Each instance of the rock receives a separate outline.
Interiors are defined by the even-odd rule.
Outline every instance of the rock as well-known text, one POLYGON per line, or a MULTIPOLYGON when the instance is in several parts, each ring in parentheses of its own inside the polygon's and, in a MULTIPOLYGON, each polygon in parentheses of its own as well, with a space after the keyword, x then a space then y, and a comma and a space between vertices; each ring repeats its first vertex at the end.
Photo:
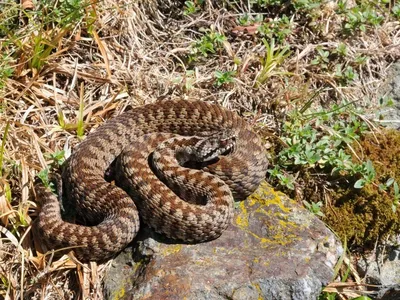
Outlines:
POLYGON ((382 124, 390 128, 400 129, 400 63, 396 63, 391 66, 390 74, 385 85, 380 93, 380 94, 388 99, 392 99, 393 103, 393 106, 383 108, 377 112, 378 119, 384 119, 381 120, 382 124))
POLYGON ((365 277, 365 282, 377 286, 376 293, 373 299, 385 300, 396 299, 400 299, 400 248, 391 246, 379 246, 374 254, 368 256, 358 260, 357 265, 358 270, 361 276, 365 277))
POLYGON ((199 244, 179 244, 167 240, 148 229, 143 231, 135 240, 133 255, 127 249, 115 259, 104 280, 104 293, 107 299, 275 299, 316 299, 320 293, 323 286, 333 279, 333 268, 343 249, 334 236, 319 219, 298 204, 281 193, 274 191, 265 181, 256 192, 245 201, 239 203, 232 225, 216 240, 199 244))

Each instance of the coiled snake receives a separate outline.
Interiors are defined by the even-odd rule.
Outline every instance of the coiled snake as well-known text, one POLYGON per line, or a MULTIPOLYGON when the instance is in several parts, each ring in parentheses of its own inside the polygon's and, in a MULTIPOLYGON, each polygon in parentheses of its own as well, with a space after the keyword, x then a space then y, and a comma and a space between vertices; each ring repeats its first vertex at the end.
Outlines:
POLYGON ((108 121, 88 136, 75 150, 66 162, 62 172, 63 189, 68 204, 75 209, 77 224, 62 219, 58 198, 40 182, 35 183, 35 191, 42 206, 37 226, 44 241, 50 248, 73 247, 77 257, 83 261, 93 261, 106 259, 122 249, 135 237, 139 229, 139 215, 146 224, 169 237, 190 242, 199 242, 213 239, 219 236, 232 220, 233 198, 243 199, 253 192, 265 176, 267 161, 259 138, 245 121, 234 113, 219 106, 199 101, 176 100, 159 102, 138 107, 108 121), (105 180, 105 173, 112 163, 115 167, 115 184, 105 180), (165 173, 157 173, 158 168, 165 173))

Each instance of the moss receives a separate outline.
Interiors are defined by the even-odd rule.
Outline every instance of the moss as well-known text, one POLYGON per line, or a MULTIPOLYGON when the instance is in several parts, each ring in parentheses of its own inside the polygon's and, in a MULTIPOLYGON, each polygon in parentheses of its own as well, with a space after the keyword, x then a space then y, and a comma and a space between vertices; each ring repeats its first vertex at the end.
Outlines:
POLYGON ((355 148, 364 150, 360 158, 364 161, 370 159, 373 163, 376 173, 376 177, 374 182, 365 186, 363 189, 354 189, 353 184, 359 178, 348 178, 348 185, 342 185, 329 195, 331 199, 330 204, 325 206, 324 212, 326 216, 325 222, 343 239, 347 238, 350 246, 368 248, 373 247, 375 242, 381 240, 389 235, 400 234, 400 206, 395 213, 391 210, 394 199, 394 195, 392 187, 385 191, 380 190, 378 185, 386 182, 389 178, 393 178, 400 184, 400 169, 398 168, 400 161, 400 132, 393 130, 383 130, 382 134, 365 136, 359 145, 352 145, 355 148))

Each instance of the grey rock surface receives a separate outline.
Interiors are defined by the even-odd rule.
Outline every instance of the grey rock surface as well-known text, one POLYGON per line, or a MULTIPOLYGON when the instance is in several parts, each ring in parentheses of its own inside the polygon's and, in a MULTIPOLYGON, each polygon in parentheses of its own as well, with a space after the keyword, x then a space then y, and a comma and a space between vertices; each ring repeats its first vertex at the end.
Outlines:
POLYGON ((148 229, 143 230, 133 244, 133 250, 128 248, 115 259, 104 280, 104 293, 107 299, 247 299, 290 299, 299 300, 316 299, 321 291, 322 287, 332 280, 334 266, 342 251, 342 247, 333 235, 320 220, 298 204, 281 193, 274 191, 265 181, 256 192, 245 201, 239 203, 232 223, 219 239, 205 243, 197 244, 181 244, 167 240, 148 229))
POLYGON ((384 108, 378 112, 378 118, 381 119, 383 118, 382 125, 392 128, 399 129, 400 127, 400 63, 396 63, 391 66, 390 76, 386 80, 385 86, 380 93, 384 98, 391 98, 393 101, 393 106, 384 108))
POLYGON ((379 286, 373 299, 387 300, 394 299, 400 299, 400 247, 386 247, 380 246, 375 253, 359 260, 357 266, 359 272, 365 279, 366 283, 379 286))

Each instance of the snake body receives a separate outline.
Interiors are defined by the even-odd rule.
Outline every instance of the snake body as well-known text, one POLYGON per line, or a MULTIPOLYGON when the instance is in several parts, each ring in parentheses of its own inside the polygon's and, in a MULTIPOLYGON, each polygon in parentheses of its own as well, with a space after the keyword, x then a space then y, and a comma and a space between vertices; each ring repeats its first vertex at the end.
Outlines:
POLYGON ((191 242, 204 241, 218 237, 230 222, 232 215, 232 198, 243 199, 253 192, 265 176, 267 161, 259 138, 245 121, 236 114, 219 106, 200 101, 177 100, 158 102, 138 107, 106 122, 79 144, 66 162, 62 172, 63 190, 70 207, 74 207, 78 224, 63 220, 59 202, 56 196, 40 182, 35 184, 36 193, 42 205, 37 226, 45 243, 51 248, 73 247, 76 257, 83 261, 96 261, 108 258, 125 247, 136 235, 139 229, 139 216, 137 207, 143 220, 157 231, 173 238, 191 242), (180 166, 169 166, 172 158, 163 158, 163 151, 169 151, 170 157, 175 157, 173 144, 184 144, 187 137, 223 131, 227 129, 235 134, 235 147, 229 154, 220 156, 209 163, 202 165, 199 171, 180 166), (114 161, 119 161, 117 168, 116 185, 105 180, 105 172, 114 161), (155 175, 148 162, 149 154, 154 157, 157 166, 164 168, 164 175, 155 175), (192 200, 191 193, 197 193, 200 199, 205 199, 204 204, 199 200, 192 200), (168 185, 168 176, 177 179, 168 185), (171 144, 165 150, 160 144, 171 144))

